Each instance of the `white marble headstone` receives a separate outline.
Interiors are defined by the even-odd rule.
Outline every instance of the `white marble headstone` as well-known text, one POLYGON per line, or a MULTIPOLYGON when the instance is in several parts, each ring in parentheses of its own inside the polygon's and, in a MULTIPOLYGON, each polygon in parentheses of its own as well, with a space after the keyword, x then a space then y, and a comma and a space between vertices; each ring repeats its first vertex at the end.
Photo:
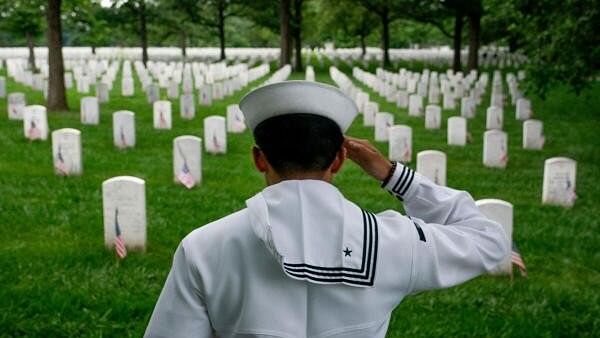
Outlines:
POLYGON ((523 123, 523 149, 529 149, 538 150, 542 149, 545 142, 545 138, 543 134, 543 124, 540 120, 528 120, 523 123))
POLYGON ((89 87, 90 85, 89 80, 87 76, 81 76, 77 78, 76 77, 77 88, 77 92, 81 94, 88 94, 89 92, 89 87))
POLYGON ((103 202, 104 236, 105 245, 109 248, 113 248, 116 235, 116 228, 118 227, 120 231, 126 247, 130 250, 138 250, 145 251, 147 234, 146 221, 145 181, 139 178, 130 176, 117 176, 109 179, 103 182, 102 187, 103 202))
POLYGON ((194 98, 193 94, 189 93, 190 94, 185 94, 181 95, 180 100, 180 116, 184 119, 193 119, 195 116, 195 105, 194 98))
POLYGON ((246 127, 243 114, 240 109, 238 104, 232 104, 227 106, 227 131, 233 133, 240 133, 245 131, 246 127))
POLYGON ((417 158, 416 171, 429 179, 436 184, 443 186, 446 186, 446 173, 447 159, 446 154, 440 151, 434 150, 426 150, 418 153, 417 158))
POLYGON ((47 115, 46 107, 39 105, 31 105, 29 106, 25 106, 23 116, 24 135, 27 139, 32 140, 46 140, 49 132, 48 128, 47 115))
MULTIPOLYGON (((483 199, 476 201, 476 204, 482 214, 489 219, 498 223, 502 226, 508 238, 510 243, 512 243, 513 225, 513 206, 511 203, 497 199, 483 199)), ((497 275, 504 274, 512 275, 512 266, 511 255, 510 252, 497 267, 490 272, 497 275)))
POLYGON ((224 98, 225 96, 225 92, 224 83, 222 82, 217 82, 212 85, 212 99, 215 100, 220 100, 224 98))
POLYGON ((555 157, 546 160, 544 164, 542 203, 545 204, 557 205, 567 207, 572 207, 574 204, 577 197, 576 192, 576 172, 577 162, 569 158, 563 157, 555 157))
POLYGON ((160 101, 155 101, 153 104, 153 125, 155 129, 172 129, 172 116, 171 101, 160 101))
POLYGON ((212 101, 213 97, 212 98, 213 93, 212 86, 207 84, 208 85, 202 85, 199 90, 199 104, 204 106, 208 106, 212 105, 212 101))
POLYGON ((496 129, 501 130, 503 126, 503 110, 500 108, 496 106, 491 106, 487 108, 486 117, 486 129, 490 130, 491 129, 496 129))
POLYGON ((361 91, 357 93, 355 97, 355 103, 357 106, 360 113, 364 113, 366 104, 369 102, 369 94, 366 93, 362 91, 361 91))
POLYGON ((402 90, 401 90, 397 92, 397 95, 396 100, 397 98, 396 104, 398 108, 408 108, 409 104, 409 96, 407 92, 402 90))
POLYGON ((385 112, 380 112, 375 115, 375 141, 387 141, 389 138, 389 128, 394 125, 394 118, 392 114, 385 112))
POLYGON ((310 81, 314 82, 315 80, 315 73, 313 67, 309 65, 309 66, 306 67, 305 75, 305 79, 306 81, 310 81))
POLYGON ((532 114, 531 113, 531 105, 530 101, 524 98, 521 98, 517 100, 516 105, 516 119, 519 120, 526 120, 530 118, 532 114))
POLYGON ((455 102, 455 98, 454 94, 448 91, 447 91, 443 93, 443 109, 448 110, 450 110, 455 109, 456 105, 455 102))
POLYGON ((167 91, 167 97, 170 99, 175 99, 179 97, 179 85, 176 81, 172 80, 169 83, 169 85, 167 91))
POLYGON ((417 94, 414 94, 409 96, 409 112, 408 112, 410 116, 422 116, 423 114, 423 97, 417 94))
POLYGON ((80 119, 82 124, 86 124, 95 125, 99 124, 99 107, 98 98, 89 96, 87 97, 83 97, 80 102, 80 119))
POLYGON ((499 93, 492 93, 491 96, 491 106, 495 106, 502 109, 504 105, 504 98, 503 94, 499 93))
POLYGON ((24 111, 26 104, 25 94, 20 92, 16 92, 8 94, 8 115, 9 119, 14 120, 22 120, 24 111))
POLYGON ((5 98, 6 96, 6 79, 4 76, 0 76, 0 98, 5 98))
POLYGON ((73 76, 71 72, 65 72, 64 74, 65 88, 67 89, 71 89, 73 86, 73 76))
POLYGON ((441 126, 441 107, 440 107, 436 105, 428 105, 426 106, 425 115, 425 128, 428 129, 439 129, 441 126))
POLYGON ((209 116, 204 119, 204 140, 205 148, 208 153, 215 154, 225 154, 227 151, 227 142, 226 125, 226 121, 225 117, 219 116, 209 116))
POLYGON ((403 163, 411 162, 412 158, 412 130, 409 126, 403 125, 396 125, 389 128, 389 152, 388 156, 391 161, 399 161, 403 163))
POLYGON ((81 135, 80 130, 69 128, 64 128, 52 131, 52 146, 53 162, 55 173, 62 176, 79 175, 82 173, 82 158, 81 135))
POLYGON ((136 142, 135 127, 135 114, 130 111, 118 111, 113 114, 113 139, 115 146, 122 149, 127 148, 134 147, 136 142))
POLYGON ((483 164, 488 167, 505 168, 508 162, 508 152, 507 135, 505 132, 498 130, 489 130, 484 133, 483 152, 483 164))
POLYGON ((463 97, 461 100, 461 116, 465 117, 466 118, 471 118, 475 117, 476 108, 475 101, 471 98, 467 97, 463 97))
POLYGON ((375 124, 375 117, 376 115, 379 111, 379 107, 377 103, 369 101, 369 102, 365 103, 365 108, 363 114, 363 125, 366 126, 374 126, 375 124))
POLYGON ((160 99, 160 88, 157 84, 153 83, 150 83, 146 88, 146 94, 148 103, 152 104, 160 99))
POLYGON ((439 98, 440 94, 439 87, 436 85, 432 86, 430 86, 428 94, 428 103, 433 104, 438 104, 439 102, 439 98))
POLYGON ((96 96, 98 99, 99 103, 104 103, 109 102, 109 88, 108 84, 101 82, 96 85, 96 96))
POLYGON ((447 138, 448 144, 451 145, 461 146, 465 146, 467 141, 467 121, 464 117, 454 116, 448 119, 447 138))
POLYGON ((133 78, 129 77, 124 77, 122 80, 121 86, 121 90, 122 96, 129 97, 134 95, 135 91, 134 82, 133 78))
POLYGON ((186 135, 175 138, 173 142, 173 169, 174 181, 185 186, 189 189, 197 185, 199 185, 202 179, 202 160, 201 162, 202 141, 199 137, 186 135))

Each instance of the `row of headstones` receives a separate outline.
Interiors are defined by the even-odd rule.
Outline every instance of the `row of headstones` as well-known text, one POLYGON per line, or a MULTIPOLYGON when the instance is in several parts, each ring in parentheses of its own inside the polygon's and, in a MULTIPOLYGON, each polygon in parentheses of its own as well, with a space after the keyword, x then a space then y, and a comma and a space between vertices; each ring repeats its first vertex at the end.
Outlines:
MULTIPOLYGON (((547 204, 569 207, 573 206, 576 198, 576 192, 575 188, 576 178, 576 161, 563 157, 555 157, 546 160, 544 164, 542 203, 547 204)), ((427 150, 417 153, 416 171, 428 178, 438 185, 446 186, 447 157, 445 153, 435 150, 427 150)))
MULTIPOLYGON (((390 49, 389 54, 390 60, 394 62, 402 60, 407 60, 411 61, 418 60, 430 64, 441 66, 448 66, 452 64, 453 56, 452 50, 445 48, 431 48, 427 49, 421 48, 414 48, 412 49, 390 49)), ((381 49, 368 47, 364 56, 361 48, 339 48, 335 49, 331 46, 325 48, 320 48, 313 51, 317 56, 317 60, 326 57, 334 61, 340 60, 344 62, 352 62, 360 60, 367 61, 381 61, 383 57, 383 53, 381 49)), ((527 59, 524 55, 520 54, 510 53, 506 50, 481 48, 479 52, 480 65, 485 66, 495 66, 500 69, 513 66, 517 67, 523 64, 527 59)))
MULTIPOLYGON (((393 114, 378 111, 378 103, 369 101, 369 95, 353 86, 348 78, 334 67, 331 68, 330 74, 339 87, 345 87, 348 94, 353 97, 363 115, 363 125, 368 126, 375 126, 375 141, 390 141, 390 154, 411 154, 410 147, 406 146, 392 146, 395 145, 407 145, 412 142, 406 140, 406 135, 412 132, 408 126, 398 126, 394 130, 393 114)), ((485 134, 484 143, 484 164, 493 167, 505 167, 507 160, 507 141, 505 132, 491 130, 485 134), (499 151, 494 151, 497 147, 499 151)), ((541 149, 544 143, 543 128, 541 121, 529 120, 523 123, 523 148, 528 149, 541 149)), ((448 121, 448 144, 462 146, 466 144, 468 137, 466 118, 460 117, 451 117, 448 121)), ((426 110, 425 129, 439 129, 441 125, 441 107, 433 105, 429 105, 426 110)), ((488 114, 488 120, 496 121, 496 118, 490 118, 497 111, 493 108, 488 114)), ((490 121, 487 126, 495 127, 490 121)), ((421 100, 411 100, 421 103, 421 100)), ((406 160, 410 160, 410 155, 406 160)))
MULTIPOLYGON (((488 79, 488 73, 481 73, 477 82, 477 71, 473 70, 464 79, 462 72, 454 72, 449 68, 445 74, 439 75, 440 80, 438 80, 438 73, 425 69, 422 73, 412 72, 400 69, 398 73, 389 72, 382 69, 377 69, 376 76, 355 67, 353 71, 353 76, 391 102, 396 101, 396 95, 400 95, 399 108, 407 101, 406 95, 417 94, 428 99, 429 103, 437 104, 439 100, 440 90, 443 95, 443 101, 444 109, 455 109, 455 99, 460 98, 464 104, 464 98, 471 99, 471 104, 480 104, 482 95, 487 87, 488 79)), ((518 87, 518 81, 525 79, 525 71, 519 70, 516 77, 513 73, 507 73, 506 78, 512 103, 517 105, 517 119, 527 119, 530 114, 530 102, 518 104, 516 100, 524 98, 518 87)), ((491 99, 491 105, 502 109, 504 105, 504 97, 502 89, 502 78, 500 70, 496 70, 493 74, 493 83, 491 99)))
MULTIPOLYGON (((90 65, 90 68, 77 66, 73 67, 73 73, 65 72, 65 85, 67 89, 72 89, 75 77, 77 91, 82 94, 89 94, 90 85, 95 83, 96 95, 101 102, 108 102, 109 98, 109 91, 112 90, 114 80, 118 71, 119 62, 113 61, 110 65, 104 68, 96 69, 90 65), (97 82, 98 75, 102 77, 101 81, 97 82), (104 74, 99 74, 103 69, 107 72, 104 74)), ((231 66, 224 66, 222 73, 231 78, 220 76, 216 78, 220 79, 224 79, 223 83, 215 84, 214 93, 209 94, 218 98, 221 96, 227 96, 238 90, 254 79, 248 77, 257 75, 262 76, 269 72, 268 65, 257 66, 253 73, 247 69, 247 65, 243 64, 238 64, 231 66)), ((47 94, 47 81, 43 74, 34 74, 24 68, 23 62, 11 62, 15 65, 9 73, 19 82, 29 86, 36 90, 43 90, 45 97, 47 94), (30 81, 24 80, 23 74, 28 75, 24 78, 30 81)), ((134 95, 134 83, 131 75, 130 64, 126 61, 123 68, 122 93, 125 97, 134 95), (129 72, 125 71, 129 68, 129 72)), ((178 83, 168 83, 163 86, 168 88, 169 99, 178 97, 178 83)), ((151 103, 159 98, 159 93, 155 88, 151 88, 146 92, 151 103)), ((142 71, 139 69, 138 74, 143 83, 145 88, 153 84, 152 79, 148 76, 142 76, 142 71)), ((159 79, 158 85, 162 84, 164 76, 159 79)), ((184 83, 184 92, 189 93, 191 91, 186 91, 185 81, 184 83)), ((23 61, 21 60, 8 60, 11 61, 23 61)))
MULTIPOLYGON (((375 117, 371 114, 365 112, 363 121, 366 126, 375 125, 375 141, 388 141, 389 159, 406 163, 412 161, 412 128, 404 125, 394 125, 394 118, 392 114, 378 112, 378 104, 369 101, 368 94, 359 90, 345 74, 334 67, 330 67, 330 75, 339 88, 357 101, 368 102, 375 105, 375 117)), ((547 159, 544 174, 543 202, 568 206, 573 205, 576 196, 574 190, 576 162, 565 158, 547 159)), ((485 166, 502 168, 506 166, 508 159, 507 133, 499 130, 489 130, 484 133, 483 162, 485 166)), ((434 158, 429 161, 432 165, 420 165, 421 161, 417 155, 417 171, 428 172, 428 177, 437 182, 445 182, 445 155, 441 156, 437 153, 425 152, 421 156, 434 158), (432 163, 443 163, 443 169, 432 163)), ((467 118, 458 116, 448 118, 448 132, 447 136, 449 145, 464 146, 468 140, 467 125, 467 118)), ((543 142, 542 125, 540 121, 528 120, 523 123, 523 147, 527 149, 540 149, 543 142)), ((426 118, 426 127, 432 127, 435 119, 441 121, 441 112, 435 108, 435 118, 426 118)))
MULTIPOLYGON (((376 125, 375 134, 375 139, 381 141, 387 141, 387 128, 393 126, 393 115, 386 113, 379 113, 377 103, 369 101, 369 94, 359 91, 355 98, 359 110, 363 111, 364 118, 363 122, 365 126, 376 125)), ((542 122, 538 120, 528 120, 523 123, 523 148, 528 149, 541 149, 545 141, 542 122)), ((454 117, 448 120, 448 145, 464 145, 467 139, 466 119, 454 117)), ((425 112, 425 129, 439 129, 441 125, 441 107, 434 105, 427 105, 425 112)), ((492 106, 487 109, 486 126, 487 130, 502 129, 503 123, 503 109, 496 106, 492 106)), ((401 94, 398 101, 399 108, 408 106, 410 116, 421 116, 423 101, 422 97, 416 93, 409 97, 408 104, 401 94)), ((475 111, 475 102, 463 97, 461 115, 468 118, 474 117, 475 111)), ((517 119, 523 119, 527 114, 523 112, 530 112, 529 100, 519 99, 517 103, 517 119)), ((502 133, 487 133, 485 140, 505 137, 502 133)), ((507 156, 501 156, 500 159, 507 159, 507 156)))
MULTIPOLYGON (((103 69, 106 73, 96 73, 96 70, 90 69, 83 69, 80 67, 73 67, 73 72, 64 72, 65 87, 70 90, 75 85, 78 92, 83 93, 89 93, 91 84, 95 84, 98 97, 104 101, 108 91, 112 89, 112 84, 116 76, 118 69, 118 63, 113 61, 110 65, 103 69), (100 76, 100 81, 97 80, 100 76)), ((47 64, 42 65, 42 72, 38 73, 34 73, 27 68, 27 64, 22 59, 12 59, 7 60, 8 68, 8 75, 14 78, 17 83, 20 83, 35 90, 41 91, 47 96, 48 83, 47 64)))
MULTIPOLYGON (((139 178, 128 176, 121 176, 108 179, 102 183, 104 233, 105 245, 111 249, 114 245, 118 228, 127 248, 132 249, 145 250, 147 243, 147 227, 145 193, 145 181, 139 178)), ((554 204, 566 206, 571 206, 573 201, 570 194, 574 194, 576 167, 575 161, 565 158, 553 158, 546 160, 544 168, 544 181, 543 202, 547 204, 554 204)), ((175 139, 173 145, 173 166, 175 182, 191 187, 201 181, 201 140, 193 136, 182 136, 175 139)), ((476 205, 485 216, 502 225, 511 243, 513 234, 513 207, 511 203, 496 199, 484 199, 476 201, 476 205)), ((422 151, 418 156, 417 171, 425 176, 435 180, 439 184, 445 185, 446 157, 444 153, 437 151, 422 151)), ((495 269, 494 273, 501 274, 512 274, 512 266, 510 252, 502 263, 495 269)))
MULTIPOLYGON (((398 108, 409 108, 409 114, 415 116, 423 115, 423 98, 427 97, 429 104, 438 104, 440 90, 443 94, 443 109, 456 109, 456 99, 460 98, 462 115, 469 118, 474 117, 477 105, 481 103, 481 98, 487 86, 488 73, 482 73, 474 87, 469 91, 477 76, 477 72, 472 70, 464 80, 461 72, 453 73, 450 69, 444 75, 438 86, 438 77, 437 72, 430 72, 426 68, 422 74, 409 72, 402 68, 398 74, 379 69, 377 76, 362 70, 354 66, 353 71, 353 77, 376 92, 390 103, 395 101, 398 108)), ((509 73, 506 78, 511 90, 511 102, 516 105, 516 118, 520 120, 530 119, 531 114, 531 104, 529 100, 523 98, 517 88, 517 79, 514 75, 509 73)), ((502 89, 501 75, 499 71, 494 71, 494 77, 490 108, 495 106, 496 115, 503 112, 504 100, 502 89)), ((524 72, 519 70, 519 78, 524 78, 524 72)), ((489 120, 495 120, 493 115, 489 120)))
MULTIPOLYGON (((243 115, 237 104, 227 106, 227 118, 220 116, 209 116, 204 119, 205 144, 207 152, 215 154, 227 152, 227 132, 238 133, 245 131, 246 127, 243 115)), ((23 117, 24 136, 29 140, 46 140, 49 131, 46 108, 40 105, 25 106, 23 117)), ((128 111, 118 111, 113 114, 113 139, 115 146, 122 149, 135 147, 136 140, 135 125, 135 113, 128 111)), ((171 129, 172 123, 170 101, 156 101, 154 110, 153 121, 154 129, 171 129)), ((86 124, 97 124, 99 120, 97 109, 93 115, 86 111, 87 115, 81 115, 86 124)), ((73 163, 81 163, 81 158, 74 151, 72 160, 70 155, 61 154, 62 157, 68 157, 73 163)), ((69 132, 75 129, 68 129, 64 132, 70 136, 69 132)), ((78 138, 79 132, 71 137, 78 138)), ((77 170, 73 174, 80 174, 77 170)), ((75 167, 81 168, 81 164, 75 167)))
MULTIPOLYGON (((250 69, 222 82, 217 82, 210 84, 201 84, 198 90, 198 94, 199 105, 208 106, 212 105, 213 100, 219 100, 231 95, 245 86, 249 83, 269 73, 270 69, 269 65, 265 64, 250 69)), ((180 101, 188 107, 193 104, 193 83, 184 79, 182 89, 184 94, 180 96, 180 101)), ((149 103, 153 103, 160 99, 160 86, 154 83, 149 83, 144 89, 149 103)), ((133 78, 123 78, 122 89, 123 95, 128 96, 133 95, 133 78)), ((176 99, 179 95, 179 84, 172 82, 167 91, 167 95, 169 99, 176 99)))
POLYGON ((286 64, 273 73, 266 81, 262 83, 262 87, 267 85, 284 81, 290 76, 292 70, 291 65, 287 64, 286 64))

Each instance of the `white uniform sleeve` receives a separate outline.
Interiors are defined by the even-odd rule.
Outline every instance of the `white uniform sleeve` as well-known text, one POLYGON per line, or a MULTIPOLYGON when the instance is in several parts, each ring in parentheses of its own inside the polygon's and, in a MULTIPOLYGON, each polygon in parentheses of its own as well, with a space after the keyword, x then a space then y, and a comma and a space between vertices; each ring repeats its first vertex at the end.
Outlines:
POLYGON ((186 256, 185 250, 182 243, 175 253, 172 267, 152 315, 144 336, 149 338, 170 337, 188 337, 203 338, 213 337, 212 330, 208 315, 198 284, 199 278, 194 278, 194 274, 186 256))
POLYGON ((430 289, 449 287, 464 282, 496 267, 508 253, 509 245, 506 235, 501 225, 488 219, 480 212, 471 196, 466 192, 436 185, 428 179, 397 162, 396 169, 388 181, 384 182, 383 187, 404 202, 405 209, 415 228, 415 235, 412 241, 412 271, 408 291, 412 293, 430 289))

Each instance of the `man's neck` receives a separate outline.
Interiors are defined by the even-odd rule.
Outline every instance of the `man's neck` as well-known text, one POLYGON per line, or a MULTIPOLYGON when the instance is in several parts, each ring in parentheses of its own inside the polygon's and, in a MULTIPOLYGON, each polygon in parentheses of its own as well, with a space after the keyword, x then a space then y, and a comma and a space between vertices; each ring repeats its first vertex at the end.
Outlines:
POLYGON ((291 173, 284 175, 280 175, 273 172, 265 174, 267 185, 272 185, 288 180, 319 180, 331 183, 333 178, 333 174, 328 170, 327 171, 307 172, 299 172, 291 173))

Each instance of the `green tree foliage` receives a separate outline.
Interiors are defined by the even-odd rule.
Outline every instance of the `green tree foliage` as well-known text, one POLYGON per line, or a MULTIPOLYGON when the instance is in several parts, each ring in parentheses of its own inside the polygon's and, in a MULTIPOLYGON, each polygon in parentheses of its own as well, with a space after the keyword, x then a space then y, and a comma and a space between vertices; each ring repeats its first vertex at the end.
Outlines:
POLYGON ((322 24, 319 32, 328 39, 336 41, 340 46, 360 46, 362 51, 362 56, 364 57, 367 45, 367 40, 372 33, 375 32, 379 24, 378 17, 368 10, 363 6, 358 6, 352 2, 346 1, 324 0, 322 6, 322 24))
POLYGON ((530 88, 540 94, 545 94, 551 88, 561 84, 567 84, 577 92, 588 86, 597 79, 600 62, 600 35, 598 30, 600 26, 600 7, 597 0, 576 0, 564 1, 542 0, 516 0, 516 6, 522 15, 520 28, 524 35, 523 48, 530 61, 527 66, 530 83, 530 88))
POLYGON ((85 0, 72 0, 66 2, 63 6, 63 16, 68 40, 66 44, 85 46, 91 46, 93 54, 95 52, 95 48, 99 46, 106 46, 111 44, 113 27, 110 22, 111 16, 110 10, 101 6, 98 0, 93 1, 85 0))
MULTIPOLYGON (((11 37, 18 37, 24 39, 29 49, 29 67, 35 71, 36 69, 35 64, 34 43, 42 34, 45 28, 45 2, 41 0, 14 0, 10 1, 4 0, 0 2, 0 29, 9 33, 11 37)), ((20 40, 9 39, 9 41, 17 42, 20 40)))

